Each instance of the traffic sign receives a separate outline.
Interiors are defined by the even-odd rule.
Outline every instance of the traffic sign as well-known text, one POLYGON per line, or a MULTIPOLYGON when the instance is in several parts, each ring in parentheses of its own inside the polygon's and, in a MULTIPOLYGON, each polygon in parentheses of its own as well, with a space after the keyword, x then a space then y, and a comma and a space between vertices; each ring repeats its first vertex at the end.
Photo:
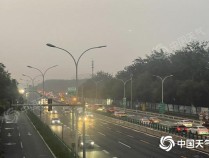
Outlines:
POLYGON ((76 96, 76 87, 69 87, 68 90, 68 94, 71 96, 76 96))
POLYGON ((159 113, 161 114, 165 113, 165 104, 164 103, 160 103, 159 106, 159 113))

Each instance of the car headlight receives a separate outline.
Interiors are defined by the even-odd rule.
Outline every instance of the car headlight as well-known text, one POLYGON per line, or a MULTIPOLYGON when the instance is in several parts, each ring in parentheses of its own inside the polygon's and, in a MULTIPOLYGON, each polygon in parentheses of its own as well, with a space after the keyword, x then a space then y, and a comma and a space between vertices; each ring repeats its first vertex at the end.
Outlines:
POLYGON ((83 142, 81 142, 82 147, 83 146, 83 142))
POLYGON ((91 142, 91 145, 94 145, 94 142, 91 142))
POLYGON ((59 123, 60 123, 60 120, 56 121, 59 123))
POLYGON ((52 122, 53 123, 55 123, 54 119, 52 122))

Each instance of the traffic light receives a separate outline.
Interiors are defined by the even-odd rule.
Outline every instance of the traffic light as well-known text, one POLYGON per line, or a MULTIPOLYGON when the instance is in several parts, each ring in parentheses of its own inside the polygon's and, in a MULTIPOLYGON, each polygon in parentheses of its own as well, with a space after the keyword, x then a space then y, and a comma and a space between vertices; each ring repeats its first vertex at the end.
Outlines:
POLYGON ((50 97, 48 100, 48 104, 52 104, 52 99, 50 97))
POLYGON ((50 97, 48 100, 48 105, 49 103, 48 107, 48 111, 52 111, 52 104, 51 106, 52 102, 52 99, 50 97))

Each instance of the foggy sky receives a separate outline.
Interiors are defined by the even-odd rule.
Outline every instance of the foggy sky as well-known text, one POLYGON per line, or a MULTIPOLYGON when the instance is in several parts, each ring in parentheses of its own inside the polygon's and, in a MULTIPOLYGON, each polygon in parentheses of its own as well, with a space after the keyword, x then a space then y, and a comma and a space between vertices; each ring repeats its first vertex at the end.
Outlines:
POLYGON ((0 17, 1 21, 0 26, 0 60, 11 74, 11 76, 19 81, 22 78, 27 79, 22 76, 22 73, 33 77, 41 74, 37 71, 27 68, 27 64, 36 67, 44 71, 49 67, 55 65, 60 65, 48 71, 46 75, 46 79, 71 79, 75 77, 75 66, 72 59, 66 52, 53 48, 47 47, 45 43, 50 43, 68 50, 77 59, 82 52, 89 48, 104 45, 108 46, 105 48, 92 50, 86 53, 81 59, 79 63, 79 75, 91 74, 91 61, 94 60, 94 72, 100 71, 104 71, 114 75, 119 71, 124 69, 124 67, 132 64, 133 60, 139 57, 145 57, 146 54, 150 54, 152 50, 161 47, 170 52, 181 47, 192 40, 209 40, 209 23, 208 19, 209 11, 209 1, 203 0, 0 0, 0 17))

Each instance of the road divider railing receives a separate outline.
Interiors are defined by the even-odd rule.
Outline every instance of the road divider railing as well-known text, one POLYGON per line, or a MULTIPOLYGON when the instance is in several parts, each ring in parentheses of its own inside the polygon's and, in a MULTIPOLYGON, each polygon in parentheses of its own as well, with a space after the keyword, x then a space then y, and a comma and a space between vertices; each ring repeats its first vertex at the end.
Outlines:
MULTIPOLYGON (((158 137, 166 136, 169 135, 173 137, 174 141, 177 141, 181 139, 184 140, 188 139, 192 139, 197 140, 197 139, 204 140, 209 140, 208 135, 199 135, 196 133, 191 133, 191 131, 185 132, 179 132, 172 130, 171 131, 171 126, 166 125, 158 123, 146 123, 132 118, 124 117, 116 117, 113 115, 109 113, 100 112, 96 111, 98 112, 94 112, 94 115, 100 119, 108 122, 122 126, 124 126, 138 131, 158 137)), ((203 145, 203 148, 199 147, 198 150, 201 150, 209 153, 209 145, 203 145)))
MULTIPOLYGON (((127 114, 128 113, 139 114, 153 116, 161 118, 164 118, 174 120, 184 120, 188 119, 186 120, 191 120, 193 123, 200 124, 203 122, 198 120, 197 120, 184 117, 173 116, 171 115, 162 114, 151 112, 144 111, 138 110, 126 109, 127 114)), ((121 110, 124 110, 122 107, 121 110)))

